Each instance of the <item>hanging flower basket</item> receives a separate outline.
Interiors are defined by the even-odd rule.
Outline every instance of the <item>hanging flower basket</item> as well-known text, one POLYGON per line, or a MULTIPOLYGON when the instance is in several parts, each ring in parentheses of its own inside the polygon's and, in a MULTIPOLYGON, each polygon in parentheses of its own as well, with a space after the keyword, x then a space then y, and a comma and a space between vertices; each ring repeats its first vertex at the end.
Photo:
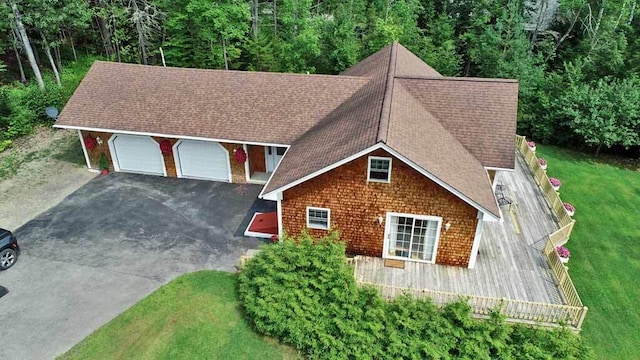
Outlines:
POLYGON ((83 140, 86 150, 93 150, 97 145, 97 143, 95 139, 89 135, 88 135, 83 138, 83 140))
POLYGON ((555 191, 558 191, 562 185, 560 180, 556 178, 550 178, 549 181, 555 191))
POLYGON ((569 216, 573 216, 574 214, 576 209, 575 208, 572 204, 565 202, 564 201, 563 205, 569 216))
POLYGON ((546 170, 547 168, 547 161, 543 158, 539 158, 538 161, 538 163, 543 170, 546 170))
POLYGON ((245 151, 241 148, 237 148, 233 150, 233 153, 234 157, 238 163, 244 163, 247 159, 247 155, 245 151))
POLYGON ((170 141, 166 139, 160 142, 160 148, 163 156, 167 156, 172 155, 172 145, 170 141))
POLYGON ((532 150, 531 151, 535 152, 536 150, 536 143, 533 141, 528 141, 527 143, 528 147, 532 150))

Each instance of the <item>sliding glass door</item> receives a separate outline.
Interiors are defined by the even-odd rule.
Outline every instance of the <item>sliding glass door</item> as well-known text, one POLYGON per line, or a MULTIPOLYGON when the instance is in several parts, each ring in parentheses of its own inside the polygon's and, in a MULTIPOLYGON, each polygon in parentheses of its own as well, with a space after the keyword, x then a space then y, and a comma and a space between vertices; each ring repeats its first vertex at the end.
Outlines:
POLYGON ((402 258, 408 260, 431 262, 435 261, 440 225, 442 221, 441 217, 424 216, 405 214, 399 214, 389 213, 387 216, 386 241, 385 246, 386 257, 397 258, 402 258))

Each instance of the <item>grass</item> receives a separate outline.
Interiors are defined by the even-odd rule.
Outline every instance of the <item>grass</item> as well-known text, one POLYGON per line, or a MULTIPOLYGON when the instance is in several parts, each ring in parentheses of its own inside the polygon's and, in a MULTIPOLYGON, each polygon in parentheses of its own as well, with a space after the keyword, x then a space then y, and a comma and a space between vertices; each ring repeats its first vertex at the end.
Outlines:
POLYGON ((555 147, 538 146, 537 154, 548 161, 548 174, 563 181, 560 191, 563 201, 572 203, 576 208, 576 226, 567 246, 571 252, 571 259, 568 264, 570 274, 583 301, 589 309, 583 328, 582 336, 593 349, 598 359, 626 359, 637 358, 640 345, 640 290, 637 283, 640 272, 640 174, 638 163, 612 158, 595 159, 590 156, 555 147))
POLYGON ((236 275, 217 271, 200 271, 179 277, 159 289, 80 342, 59 358, 64 359, 227 359, 299 359, 298 354, 292 349, 255 333, 243 318, 236 292, 236 275))

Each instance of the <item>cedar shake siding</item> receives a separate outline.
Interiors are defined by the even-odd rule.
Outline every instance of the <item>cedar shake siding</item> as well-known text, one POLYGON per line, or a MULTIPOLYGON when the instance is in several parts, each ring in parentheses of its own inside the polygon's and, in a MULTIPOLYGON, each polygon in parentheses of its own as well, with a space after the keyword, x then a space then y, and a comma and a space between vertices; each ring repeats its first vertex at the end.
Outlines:
POLYGON ((496 174, 496 170, 487 170, 488 174, 491 184, 494 184, 494 182, 496 174))
POLYGON ((250 177, 256 172, 266 172, 265 150, 265 146, 248 145, 248 157, 249 161, 250 177))
MULTIPOLYGON (((228 151, 230 159, 230 167, 232 178, 232 183, 246 183, 245 168, 245 164, 237 161, 234 155, 234 150, 243 150, 243 146, 240 144, 223 143, 219 143, 228 151)), ((248 160, 248 154, 247 156, 247 162, 248 160)))
MULTIPOLYGON (((87 131, 81 131, 83 141, 85 136, 89 135, 95 139, 99 137, 102 141, 102 144, 98 144, 95 148, 91 150, 87 149, 87 153, 89 157, 91 168, 98 169, 98 163, 101 153, 105 153, 108 160, 110 171, 114 170, 110 151, 108 141, 114 133, 87 131)), ((229 153, 229 160, 232 178, 232 183, 246 183, 245 171, 245 167, 244 163, 239 163, 234 156, 234 149, 242 149, 242 144, 220 143, 229 153)), ((163 155, 166 171, 168 177, 177 177, 175 159, 173 153, 167 155, 163 155)), ((155 141, 159 143, 164 140, 170 140, 172 147, 180 139, 160 137, 152 137, 155 141)), ((262 158, 264 162, 264 154, 262 158)))
POLYGON ((379 225, 376 219, 380 216, 386 219, 386 213, 390 212, 437 216, 443 217, 443 224, 450 222, 451 226, 448 231, 441 229, 436 258, 436 264, 454 265, 467 267, 477 224, 477 210, 473 207, 383 150, 377 150, 283 192, 282 217, 284 230, 293 235, 305 229, 314 236, 327 235, 327 230, 306 229, 306 210, 307 206, 330 209, 330 227, 340 232, 342 239, 346 241, 348 253, 379 257, 383 255, 385 224, 379 225), (391 183, 367 182, 368 156, 392 157, 391 183))
POLYGON ((91 150, 87 149, 86 148, 87 152, 92 169, 99 169, 98 163, 101 154, 104 153, 109 161, 109 167, 112 172, 113 168, 110 150, 109 148, 108 141, 113 134, 111 133, 88 131, 81 131, 82 140, 84 143, 84 138, 88 135, 95 139, 100 138, 103 144, 96 144, 95 148, 91 150))

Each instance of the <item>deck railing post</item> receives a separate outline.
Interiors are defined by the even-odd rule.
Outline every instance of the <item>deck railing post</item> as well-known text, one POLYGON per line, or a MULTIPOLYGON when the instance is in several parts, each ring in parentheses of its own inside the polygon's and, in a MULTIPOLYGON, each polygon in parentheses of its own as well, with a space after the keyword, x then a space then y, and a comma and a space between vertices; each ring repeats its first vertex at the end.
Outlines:
POLYGON ((587 311, 588 313, 588 308, 587 306, 583 306, 578 322, 576 325, 576 327, 579 331, 581 328, 583 323, 586 316, 587 311))

